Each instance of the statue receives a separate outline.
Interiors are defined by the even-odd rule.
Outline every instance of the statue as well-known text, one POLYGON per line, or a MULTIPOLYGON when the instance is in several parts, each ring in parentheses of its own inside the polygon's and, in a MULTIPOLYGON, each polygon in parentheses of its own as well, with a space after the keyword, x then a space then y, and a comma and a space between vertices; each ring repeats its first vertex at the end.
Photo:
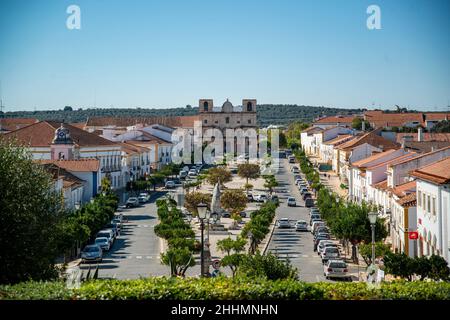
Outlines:
POLYGON ((215 186, 213 191, 211 203, 211 214, 215 214, 220 215, 220 214, 222 210, 220 204, 220 198, 221 194, 220 187, 220 180, 215 186))

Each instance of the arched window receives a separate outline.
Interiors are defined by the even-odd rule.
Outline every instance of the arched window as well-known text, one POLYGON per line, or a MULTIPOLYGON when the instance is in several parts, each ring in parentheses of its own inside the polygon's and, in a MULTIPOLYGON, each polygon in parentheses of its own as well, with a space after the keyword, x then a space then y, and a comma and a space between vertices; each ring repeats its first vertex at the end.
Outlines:
POLYGON ((206 100, 203 104, 204 111, 208 111, 208 103, 206 100))
POLYGON ((247 111, 252 111, 252 103, 249 101, 247 104, 247 111))

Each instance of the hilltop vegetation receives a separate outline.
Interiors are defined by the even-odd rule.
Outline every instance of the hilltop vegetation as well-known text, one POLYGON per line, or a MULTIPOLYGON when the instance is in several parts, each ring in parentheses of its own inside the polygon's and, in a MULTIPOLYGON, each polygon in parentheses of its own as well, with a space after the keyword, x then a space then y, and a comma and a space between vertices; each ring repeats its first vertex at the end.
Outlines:
MULTIPOLYGON (((188 106, 184 107, 160 109, 152 108, 125 108, 121 109, 113 108, 90 108, 86 109, 82 108, 76 109, 68 106, 63 109, 57 110, 31 111, 21 111, 7 112, 3 113, 3 117, 14 118, 36 118, 40 120, 63 120, 66 122, 84 122, 89 117, 141 117, 164 116, 182 116, 195 115, 199 112, 197 107, 188 106)), ((285 105, 263 104, 257 106, 257 114, 258 124, 263 126, 271 124, 277 124, 284 125, 294 121, 310 122, 322 115, 327 115, 329 116, 339 114, 343 115, 363 112, 361 109, 346 109, 319 107, 299 105, 285 105)))

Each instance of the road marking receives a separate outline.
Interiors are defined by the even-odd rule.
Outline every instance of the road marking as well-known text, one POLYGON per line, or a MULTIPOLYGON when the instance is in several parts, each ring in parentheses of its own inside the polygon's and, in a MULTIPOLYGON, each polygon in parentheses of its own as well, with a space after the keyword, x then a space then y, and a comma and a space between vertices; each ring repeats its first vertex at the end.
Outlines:
POLYGON ((145 257, 148 259, 152 259, 152 257, 150 256, 145 257))
POLYGON ((142 259, 142 256, 136 256, 137 259, 142 259))
POLYGON ((303 258, 308 258, 310 256, 308 255, 302 255, 303 258))

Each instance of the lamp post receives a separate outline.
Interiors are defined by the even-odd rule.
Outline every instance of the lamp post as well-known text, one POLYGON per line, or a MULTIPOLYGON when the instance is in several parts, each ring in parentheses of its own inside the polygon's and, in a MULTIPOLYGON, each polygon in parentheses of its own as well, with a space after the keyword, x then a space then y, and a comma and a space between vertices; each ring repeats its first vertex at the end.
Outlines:
POLYGON ((201 203, 197 205, 198 216, 200 220, 201 236, 201 277, 205 276, 204 275, 204 219, 206 218, 207 210, 207 205, 203 203, 201 203))
POLYGON ((370 222, 372 234, 372 262, 370 268, 371 271, 375 271, 375 227, 378 215, 378 212, 374 211, 368 213, 368 217, 370 222))

